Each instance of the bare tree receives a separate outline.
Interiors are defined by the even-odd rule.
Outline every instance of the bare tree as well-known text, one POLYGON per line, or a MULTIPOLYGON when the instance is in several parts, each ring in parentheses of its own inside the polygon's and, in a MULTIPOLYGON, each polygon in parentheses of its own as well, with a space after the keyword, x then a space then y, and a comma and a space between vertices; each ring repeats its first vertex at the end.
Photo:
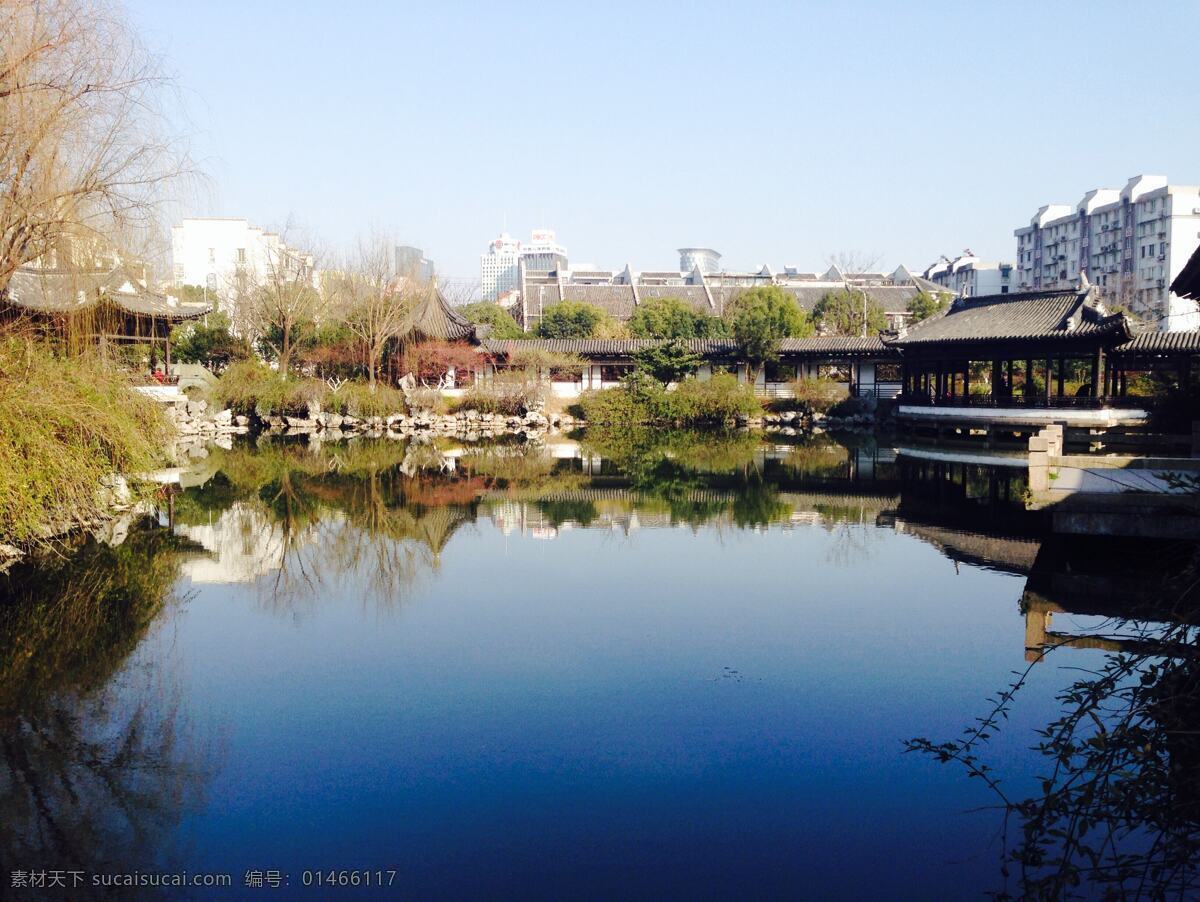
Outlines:
POLYGON ((840 251, 826 255, 826 264, 835 267, 841 272, 846 279, 857 273, 872 272, 874 267, 878 266, 883 256, 877 252, 851 251, 840 251))
POLYGON ((874 252, 850 251, 840 251, 827 255, 826 260, 829 265, 837 268, 842 275, 846 293, 852 295, 857 289, 861 303, 861 316, 859 326, 861 337, 867 337, 870 317, 868 293, 860 285, 855 286, 854 274, 870 273, 879 262, 883 255, 874 252))
POLYGON ((348 329, 362 342, 366 355, 370 391, 374 394, 380 362, 389 342, 397 338, 418 293, 433 286, 424 286, 416 272, 393 273, 393 243, 382 234, 377 233, 358 240, 355 252, 348 265, 330 280, 333 297, 348 329))
POLYGON ((45 257, 68 239, 79 245, 111 246, 118 238, 151 230, 166 184, 187 172, 187 158, 167 135, 163 105, 165 81, 155 60, 145 51, 121 10, 108 0, 0 0, 0 292, 19 266, 45 257))
POLYGON ((288 238, 291 229, 285 229, 267 248, 260 272, 245 273, 246 293, 240 302, 246 306, 245 315, 252 334, 276 344, 279 370, 285 375, 289 372, 293 343, 299 326, 318 320, 324 308, 324 296, 316 287, 316 255, 310 251, 301 251, 290 245, 288 238))

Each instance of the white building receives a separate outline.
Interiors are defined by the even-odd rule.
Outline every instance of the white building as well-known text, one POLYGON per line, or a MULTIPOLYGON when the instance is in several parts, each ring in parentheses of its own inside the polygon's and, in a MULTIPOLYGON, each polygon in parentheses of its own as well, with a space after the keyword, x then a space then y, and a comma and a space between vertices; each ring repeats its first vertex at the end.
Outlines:
POLYGON ((521 246, 520 242, 504 231, 490 243, 487 252, 481 255, 481 291, 484 299, 495 301, 501 294, 518 289, 521 246))
POLYGON ((719 273, 721 254, 712 248, 703 248, 689 247, 678 249, 680 260, 679 268, 683 272, 689 273, 698 268, 704 275, 719 273))
POLYGON ((1099 288, 1109 302, 1121 306, 1165 331, 1200 328, 1197 303, 1172 294, 1168 288, 1200 243, 1200 187, 1169 185, 1165 176, 1140 175, 1130 179, 1122 190, 1100 188, 1088 192, 1074 207, 1055 203, 1040 208, 1027 226, 1015 230, 1018 251, 1017 280, 1019 290, 1053 289, 1078 285, 1081 274, 1099 288))
POLYGON ((296 276, 317 285, 317 274, 312 256, 286 245, 279 235, 251 225, 246 219, 196 217, 183 219, 181 224, 172 227, 173 284, 177 287, 190 285, 206 288, 215 306, 233 314, 229 307, 238 290, 258 283, 284 265, 296 276))
POLYGON ((1016 285, 1013 263, 982 261, 968 249, 952 261, 945 257, 925 270, 922 277, 961 297, 1006 294, 1016 285))
POLYGON ((557 243, 555 232, 547 229, 536 229, 531 232, 531 241, 521 246, 520 255, 527 271, 531 273, 545 273, 559 271, 568 267, 567 250, 557 243))

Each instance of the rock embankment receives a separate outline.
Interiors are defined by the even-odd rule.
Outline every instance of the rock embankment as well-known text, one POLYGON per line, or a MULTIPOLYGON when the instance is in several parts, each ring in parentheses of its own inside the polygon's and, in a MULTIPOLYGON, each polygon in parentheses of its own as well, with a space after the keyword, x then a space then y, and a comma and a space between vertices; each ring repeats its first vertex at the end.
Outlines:
POLYGON ((449 414, 439 414, 432 411, 419 411, 382 416, 358 417, 323 410, 312 404, 304 417, 269 414, 258 418, 269 433, 291 435, 316 434, 328 440, 354 436, 403 438, 421 435, 441 435, 471 441, 503 435, 532 435, 571 430, 584 424, 570 415, 533 410, 518 416, 478 412, 470 410, 449 414))

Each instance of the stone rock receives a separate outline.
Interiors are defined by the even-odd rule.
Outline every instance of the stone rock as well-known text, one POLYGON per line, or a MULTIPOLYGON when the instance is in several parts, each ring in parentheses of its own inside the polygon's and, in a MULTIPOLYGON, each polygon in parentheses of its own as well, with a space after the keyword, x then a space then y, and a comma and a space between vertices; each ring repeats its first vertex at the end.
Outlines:
POLYGON ((250 423, 249 417, 242 415, 238 415, 234 417, 234 422, 237 426, 242 427, 248 427, 250 423))
POLYGON ((203 415, 208 408, 208 402, 202 399, 198 400, 189 400, 187 403, 187 411, 190 416, 195 417, 203 415))
POLYGON ((219 425, 228 425, 232 423, 233 417, 232 410, 226 409, 221 411, 220 411, 213 416, 213 421, 219 425))

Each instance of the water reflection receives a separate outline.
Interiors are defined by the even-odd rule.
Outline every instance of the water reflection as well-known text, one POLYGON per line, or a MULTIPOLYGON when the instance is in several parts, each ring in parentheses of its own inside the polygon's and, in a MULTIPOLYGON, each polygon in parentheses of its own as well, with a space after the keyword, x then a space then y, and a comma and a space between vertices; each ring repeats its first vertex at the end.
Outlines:
POLYGON ((1051 540, 1040 549, 1020 604, 1026 620, 1027 670, 997 694, 994 702, 959 739, 937 742, 922 737, 909 741, 909 749, 958 766, 990 788, 1006 825, 1001 853, 1002 897, 1192 898, 1200 887, 1200 620, 1200 545, 1190 542, 1127 543, 1100 539, 1087 542, 1051 540), (1033 749, 1044 759, 1036 790, 1027 795, 1005 784, 990 746, 1024 696, 1031 671, 1064 653, 1087 648, 1108 652, 1096 667, 1072 667, 1080 676, 1058 695, 1059 715, 1039 730, 1033 749), (1081 614, 1100 619, 1084 631, 1056 632, 1052 628, 1054 614, 1081 614))
MULTIPOLYGON (((0 859, 9 869, 99 872, 164 865, 173 852, 162 843, 186 813, 201 803, 207 777, 218 756, 212 741, 203 741, 192 731, 168 660, 143 661, 138 650, 153 631, 167 629, 179 600, 171 595, 181 564, 197 554, 198 548, 149 522, 138 522, 123 531, 116 546, 86 536, 79 539, 66 565, 54 555, 33 559, 0 577, 0 771, 0 859)), ((72 898, 89 898, 92 886, 72 886, 72 898)))
MULTIPOLYGON (((1194 549, 1058 539, 1044 512, 1026 510, 1023 470, 895 449, 871 437, 801 439, 628 430, 532 444, 360 441, 324 446, 275 440, 215 450, 182 478, 168 517, 148 519, 103 542, 88 538, 65 559, 36 561, 4 577, 0 614, 0 737, 7 769, 0 779, 5 862, 104 866, 158 860, 175 853, 167 839, 186 812, 198 806, 221 757, 189 727, 188 692, 172 679, 167 643, 151 643, 154 632, 170 630, 179 605, 175 591, 222 589, 271 621, 317 619, 348 584, 372 611, 399 618, 408 600, 445 576, 452 555, 486 532, 558 542, 563 554, 576 531, 603 531, 631 544, 646 530, 712 534, 718 540, 755 533, 820 535, 829 570, 885 585, 888 542, 918 540, 955 566, 1021 577, 1012 597, 1011 633, 1001 638, 1037 668, 1049 649, 1108 651, 1093 688, 1081 683, 1063 698, 1065 721, 1049 724, 1044 750, 1067 759, 1054 779, 1094 789, 1092 798, 1047 789, 1038 806, 1010 800, 1025 832, 1009 858, 1026 869, 1019 892, 1066 885, 1036 883, 1048 867, 1068 871, 1051 838, 1086 801, 1089 825, 1116 811, 1123 844, 1171 834, 1160 850, 1171 859, 1151 876, 1179 879, 1179 861, 1191 842, 1196 785, 1194 634, 1185 608, 1153 606, 1163 598, 1177 598, 1195 574, 1194 549), (1113 741, 1097 748, 1098 727, 1080 740, 1079 727, 1100 722, 1113 741), (1085 629, 1074 628, 1073 615, 1089 615, 1085 629), (1116 786, 1125 798, 1098 794, 1116 786)), ((961 743, 914 742, 914 747, 983 771, 980 745, 999 714, 961 743)), ((913 641, 901 623, 883 643, 913 641)), ((1082 842, 1071 850, 1075 863, 1092 847, 1082 842)))

